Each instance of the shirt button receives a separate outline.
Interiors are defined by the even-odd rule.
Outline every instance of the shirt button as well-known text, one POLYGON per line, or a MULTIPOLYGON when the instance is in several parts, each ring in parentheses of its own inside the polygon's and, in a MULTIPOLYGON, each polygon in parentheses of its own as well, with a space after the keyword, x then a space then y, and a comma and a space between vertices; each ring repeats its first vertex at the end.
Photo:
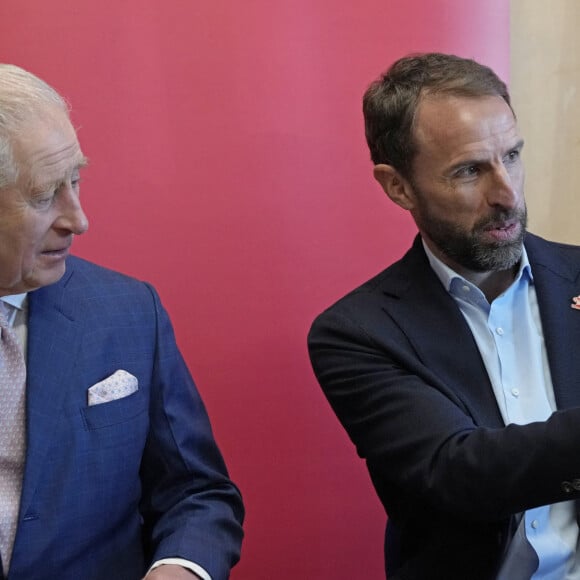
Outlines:
POLYGON ((519 389, 515 388, 514 387, 511 391, 511 393, 515 398, 519 397, 520 391, 519 393, 519 389))
POLYGON ((537 529, 539 525, 539 524, 538 520, 534 520, 531 522, 531 526, 533 529, 537 529))
POLYGON ((462 288, 463 291, 466 292, 466 293, 470 291, 470 287, 466 285, 465 284, 462 288))
POLYGON ((504 334, 504 332, 503 328, 499 327, 496 330, 497 334, 500 335, 500 336, 504 334))

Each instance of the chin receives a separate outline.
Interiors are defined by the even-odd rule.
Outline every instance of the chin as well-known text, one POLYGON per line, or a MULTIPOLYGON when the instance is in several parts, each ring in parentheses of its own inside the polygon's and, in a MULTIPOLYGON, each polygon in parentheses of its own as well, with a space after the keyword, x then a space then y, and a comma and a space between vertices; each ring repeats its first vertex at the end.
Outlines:
POLYGON ((27 288, 18 292, 31 291, 54 284, 60 280, 64 274, 66 269, 63 263, 62 267, 57 268, 53 268, 48 271, 40 272, 36 272, 25 280, 23 285, 27 288))

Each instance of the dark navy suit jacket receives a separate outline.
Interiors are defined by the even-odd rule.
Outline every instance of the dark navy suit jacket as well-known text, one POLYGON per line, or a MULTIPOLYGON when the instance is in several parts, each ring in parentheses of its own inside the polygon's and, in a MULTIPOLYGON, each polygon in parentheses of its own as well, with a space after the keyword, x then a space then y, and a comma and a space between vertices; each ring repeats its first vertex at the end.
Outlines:
POLYGON ((239 493, 230 480, 213 437, 204 406, 176 345, 170 320, 151 286, 71 256, 64 276, 58 283, 29 293, 27 373, 27 454, 18 527, 8 580, 140 580, 152 562, 165 557, 181 557, 198 563, 212 575, 213 580, 224 580, 239 556, 243 510, 239 493), (87 407, 87 389, 122 368, 138 378, 139 391, 125 398, 95 406, 87 407))
POLYGON ((558 410, 547 422, 504 427, 485 367, 465 319, 430 267, 419 237, 404 258, 353 292, 319 316, 308 335, 312 366, 332 407, 367 464, 374 486, 389 516, 385 557, 390 579, 471 580, 494 578, 516 522, 517 514, 529 508, 580 497, 580 356, 575 352, 580 344, 580 311, 571 308, 572 297, 580 294, 580 248, 548 242, 528 233, 525 243, 532 268, 558 410))

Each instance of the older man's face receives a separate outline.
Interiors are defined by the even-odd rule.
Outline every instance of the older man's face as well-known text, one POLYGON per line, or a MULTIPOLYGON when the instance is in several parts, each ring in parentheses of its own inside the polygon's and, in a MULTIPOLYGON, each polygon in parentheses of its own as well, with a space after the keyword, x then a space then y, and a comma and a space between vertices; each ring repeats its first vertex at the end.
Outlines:
POLYGON ((54 283, 60 279, 65 271, 65 261, 74 236, 84 233, 88 227, 88 221, 81 207, 79 197, 79 171, 86 163, 72 125, 64 112, 55 108, 47 110, 47 114, 42 116, 42 120, 34 119, 24 125, 13 145, 14 160, 20 172, 16 184, 0 189, 0 295, 21 293, 54 283))

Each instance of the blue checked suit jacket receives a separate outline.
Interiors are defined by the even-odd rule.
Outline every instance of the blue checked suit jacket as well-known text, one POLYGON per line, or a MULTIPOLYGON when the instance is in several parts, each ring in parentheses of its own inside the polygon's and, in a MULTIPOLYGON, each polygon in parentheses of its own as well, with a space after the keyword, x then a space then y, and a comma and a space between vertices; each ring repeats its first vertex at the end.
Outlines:
POLYGON ((531 507, 580 498, 580 358, 575 351, 580 342, 580 312, 571 308, 572 297, 580 294, 580 248, 546 241, 528 233, 525 243, 532 269, 558 411, 546 422, 504 427, 487 372, 469 328, 457 306, 430 267, 419 237, 404 258, 321 313, 309 334, 310 355, 316 375, 328 399, 368 467, 375 488, 389 516, 386 538, 386 562, 389 580, 494 580, 520 513, 531 507))
POLYGON ((19 521, 8 580, 140 580, 152 562, 165 557, 181 557, 198 563, 217 580, 228 578, 230 569, 238 559, 242 535, 243 509, 239 492, 230 480, 213 436, 204 406, 177 347, 169 319, 152 286, 70 256, 64 276, 58 283, 29 293, 27 376, 27 453, 19 521), (137 377, 140 390, 125 398, 95 406, 87 407, 87 389, 122 368, 137 377))

